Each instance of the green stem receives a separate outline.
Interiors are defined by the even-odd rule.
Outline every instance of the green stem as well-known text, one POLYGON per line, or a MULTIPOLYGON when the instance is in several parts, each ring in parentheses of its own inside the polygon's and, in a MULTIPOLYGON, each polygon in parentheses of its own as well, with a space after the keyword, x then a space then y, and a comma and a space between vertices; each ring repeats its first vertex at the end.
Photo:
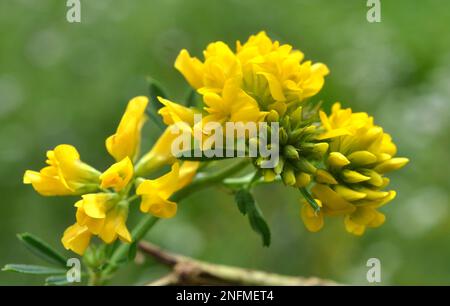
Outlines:
MULTIPOLYGON (((131 244, 122 243, 116 248, 111 257, 108 265, 103 272, 103 275, 108 276, 116 271, 121 261, 126 258, 131 244)), ((143 217, 133 230, 131 234, 132 236, 132 241, 138 241, 142 239, 145 235, 153 226, 160 219, 151 215, 147 215, 143 217)))
MULTIPOLYGON (((189 185, 174 194, 171 198, 172 201, 178 202, 195 192, 221 182, 226 178, 242 170, 248 162, 248 159, 244 159, 230 166, 229 166, 222 170, 215 173, 201 176, 196 179, 189 185)), ((103 277, 110 277, 117 269, 119 265, 127 256, 130 246, 131 245, 122 243, 114 251, 107 266, 103 271, 103 277)), ((131 234, 133 242, 137 242, 142 239, 151 228, 155 225, 159 218, 149 215, 143 217, 133 230, 131 234)))
POLYGON ((220 171, 210 174, 206 174, 199 176, 192 183, 176 193, 170 199, 176 202, 199 190, 207 188, 216 184, 221 183, 225 179, 243 169, 248 164, 249 160, 247 159, 243 159, 236 163, 231 165, 220 171))

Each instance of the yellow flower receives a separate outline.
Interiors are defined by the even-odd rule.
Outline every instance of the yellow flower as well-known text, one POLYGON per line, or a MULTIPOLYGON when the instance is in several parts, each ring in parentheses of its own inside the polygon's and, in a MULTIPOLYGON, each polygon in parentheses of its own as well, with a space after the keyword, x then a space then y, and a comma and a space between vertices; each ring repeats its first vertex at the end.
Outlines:
POLYGON ((95 190, 98 188, 99 177, 100 173, 90 166, 84 163, 80 160, 80 156, 77 150, 72 145, 60 145, 47 152, 47 162, 48 166, 42 169, 38 172, 29 170, 25 172, 23 180, 24 184, 31 184, 36 191, 42 195, 47 196, 76 195, 95 190))
POLYGON ((148 97, 140 96, 134 98, 130 101, 117 129, 116 133, 108 138, 106 141, 106 145, 108 152, 118 161, 122 161, 125 157, 129 157, 133 161, 139 152, 141 136, 141 130, 143 125, 147 118, 145 112, 148 102, 148 97))
POLYGON ((204 97, 204 101, 206 105, 205 109, 208 114, 203 120, 203 124, 210 122, 217 122, 222 124, 226 122, 241 122, 245 123, 250 122, 258 122, 262 120, 267 113, 265 112, 261 112, 257 102, 240 88, 235 80, 228 80, 224 86, 222 95, 211 92, 205 93, 204 97))
POLYGON ((320 200, 323 206, 323 216, 344 216, 344 221, 347 231, 356 235, 362 235, 368 227, 377 227, 383 225, 386 216, 376 210, 394 199, 396 195, 395 191, 384 190, 389 183, 389 179, 384 175, 388 172, 399 169, 406 165, 409 161, 407 158, 395 157, 396 147, 390 135, 386 134, 381 127, 375 125, 372 117, 365 113, 354 113, 349 109, 341 109, 340 103, 336 103, 332 108, 332 114, 328 116, 322 112, 320 116, 323 127, 326 131, 319 138, 324 139, 329 139, 329 151, 325 161, 325 169, 318 169, 315 175, 316 184, 312 189, 313 195, 320 200))
POLYGON ((324 85, 324 77, 330 73, 327 66, 321 63, 312 64, 311 60, 302 63, 304 56, 302 52, 294 49, 291 45, 285 44, 281 45, 278 41, 272 42, 265 32, 261 32, 255 36, 251 36, 247 42, 242 45, 238 41, 237 48, 237 56, 240 60, 243 67, 243 73, 244 87, 255 96, 259 96, 260 104, 268 105, 271 101, 296 102, 301 101, 318 93, 324 85), (267 89, 270 91, 271 99, 266 96, 267 89))
POLYGON ((109 168, 100 176, 101 184, 101 188, 107 189, 108 188, 114 188, 115 192, 120 192, 124 188, 125 188, 133 177, 133 171, 134 173, 133 164, 128 156, 123 159, 123 160, 119 162, 114 164, 109 168))
POLYGON ((180 53, 175 62, 175 68, 180 71, 193 88, 198 89, 200 93, 211 92, 221 93, 226 81, 232 78, 239 78, 241 75, 240 63, 231 49, 224 42, 216 42, 208 45, 204 53, 203 51, 205 59, 203 63, 198 59, 189 55, 188 51, 183 49, 180 53))
POLYGON ((79 255, 83 255, 85 251, 89 245, 92 235, 90 231, 88 230, 87 226, 82 226, 76 223, 66 229, 62 239, 62 243, 66 249, 71 250, 79 255))
POLYGON ((385 221, 385 215, 377 211, 375 208, 362 206, 357 208, 352 214, 346 215, 344 220, 346 229, 348 232, 358 236, 363 235, 367 227, 375 228, 381 226, 385 221))
POLYGON ((332 112, 330 116, 327 116, 325 112, 321 111, 319 113, 321 121, 323 127, 326 131, 317 138, 322 139, 327 139, 340 136, 347 135, 352 135, 360 128, 372 123, 373 119, 366 113, 361 112, 357 113, 353 113, 350 108, 345 109, 341 109, 341 104, 337 101, 332 107, 332 112))
MULTIPOLYGON (((313 208, 304 200, 303 202, 302 200, 301 217, 305 226, 308 230, 312 232, 316 232, 323 228, 324 223, 324 219, 323 212, 321 209, 319 212, 315 212, 313 208)), ((315 198, 316 203, 322 208, 322 204, 320 200, 316 199, 315 198)))
POLYGON ((179 163, 173 164, 170 172, 156 179, 143 181, 137 188, 136 194, 142 196, 142 200, 140 208, 142 212, 151 214, 160 218, 171 218, 176 214, 177 208, 177 203, 170 201, 170 197, 177 191, 189 184, 192 180, 200 163, 196 162, 184 162, 182 166, 180 167, 179 163))
POLYGON ((302 62, 304 57, 303 53, 286 44, 281 45, 278 41, 272 41, 263 31, 258 34, 250 37, 246 43, 241 44, 238 40, 235 53, 223 42, 217 42, 209 44, 204 52, 204 61, 190 56, 187 50, 181 51, 175 62, 175 68, 181 72, 190 85, 203 95, 213 93, 221 95, 229 81, 235 82, 265 110, 272 104, 276 102, 294 103, 299 102, 318 93, 324 85, 324 77, 330 72, 324 64, 318 63, 314 64, 310 61, 302 62))
POLYGON ((70 249, 79 254, 82 254, 89 243, 90 235, 98 235, 104 242, 109 244, 115 241, 119 237, 122 241, 130 243, 132 239, 130 234, 126 226, 126 222, 128 214, 128 204, 125 202, 118 202, 118 195, 111 193, 99 193, 97 194, 89 194, 83 195, 81 200, 76 203, 77 211, 76 215, 77 223, 66 230, 62 239, 62 242, 66 249, 70 249))
POLYGON ((261 62, 265 59, 263 57, 268 54, 279 49, 280 45, 279 41, 272 41, 267 35, 265 31, 261 31, 255 35, 251 35, 247 41, 242 45, 240 41, 236 42, 237 55, 243 64, 246 64, 251 61, 256 62, 261 62))

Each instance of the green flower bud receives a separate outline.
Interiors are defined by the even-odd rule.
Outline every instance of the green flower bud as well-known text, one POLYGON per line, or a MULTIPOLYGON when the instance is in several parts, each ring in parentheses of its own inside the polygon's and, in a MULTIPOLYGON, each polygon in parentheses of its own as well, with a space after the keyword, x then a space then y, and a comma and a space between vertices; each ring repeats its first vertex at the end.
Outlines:
POLYGON ((315 174, 317 170, 317 168, 304 158, 302 158, 299 160, 294 162, 295 167, 299 170, 310 174, 315 174))
POLYGON ((285 163, 283 158, 281 157, 280 157, 278 162, 274 169, 274 172, 277 174, 281 174, 283 170, 284 166, 285 163))
POLYGON ((277 175, 272 169, 264 169, 263 172, 263 177, 265 182, 270 182, 274 181, 277 175))
POLYGON ((289 186, 294 186, 296 182, 296 179, 295 174, 292 168, 290 167, 286 167, 283 171, 281 175, 284 183, 285 184, 289 186))
POLYGON ((296 129, 296 130, 290 133, 289 136, 289 141, 292 143, 296 143, 300 142, 304 134, 304 129, 296 129))
POLYGON ((288 158, 288 159, 297 160, 300 158, 299 154, 295 147, 291 145, 286 145, 283 150, 284 156, 288 158))
POLYGON ((283 145, 287 143, 289 139, 288 134, 285 129, 284 127, 280 127, 279 132, 279 141, 281 145, 283 145))
POLYGON ((329 144, 325 142, 321 142, 323 143, 317 143, 313 145, 312 152, 319 156, 321 158, 325 155, 328 150, 329 146, 329 144))
POLYGON ((266 121, 270 123, 273 122, 278 122, 279 120, 279 116, 278 112, 274 111, 276 110, 272 110, 268 113, 266 117, 266 121))
POLYGON ((303 112, 302 113, 302 108, 300 105, 295 111, 290 114, 291 123, 295 126, 296 126, 302 122, 303 112))
POLYGON ((300 188, 308 186, 311 181, 311 177, 309 174, 302 172, 301 172, 296 175, 296 187, 300 188))

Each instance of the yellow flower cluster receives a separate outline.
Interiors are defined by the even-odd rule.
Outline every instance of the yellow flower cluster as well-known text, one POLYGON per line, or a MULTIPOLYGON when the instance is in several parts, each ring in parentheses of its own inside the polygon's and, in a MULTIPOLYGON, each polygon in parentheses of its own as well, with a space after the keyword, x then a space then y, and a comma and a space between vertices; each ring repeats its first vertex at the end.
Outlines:
POLYGON ((158 96, 163 106, 159 111, 167 128, 149 152, 140 157, 141 130, 147 119, 146 112, 149 100, 141 96, 130 101, 115 133, 106 139, 106 149, 116 162, 102 173, 82 161, 78 152, 72 145, 60 145, 47 152, 47 166, 39 171, 26 171, 23 180, 43 196, 56 196, 77 195, 82 197, 76 204, 76 222, 65 231, 62 240, 64 247, 82 255, 89 245, 92 237, 97 236, 106 243, 113 243, 117 238, 129 243, 133 238, 126 225, 130 204, 137 197, 141 198, 140 210, 160 218, 170 218, 176 214, 177 204, 171 200, 173 194, 188 185, 193 179, 199 166, 197 161, 179 161, 171 154, 172 143, 178 135, 171 130, 174 126, 192 131, 196 124, 238 122, 245 123, 262 121, 279 124, 279 147, 280 157, 274 169, 259 169, 263 156, 253 158, 253 164, 266 181, 273 181, 279 177, 287 185, 299 189, 307 200, 301 210, 301 216, 308 231, 318 231, 324 226, 324 216, 343 216, 347 231, 356 235, 362 235, 368 227, 379 227, 385 220, 385 216, 377 210, 395 197, 395 191, 385 189, 389 183, 386 173, 404 166, 409 159, 395 157, 397 150, 390 136, 383 131, 367 113, 355 113, 350 109, 342 109, 339 103, 335 104, 329 117, 306 100, 321 91, 329 70, 324 64, 305 61, 303 53, 289 45, 273 41, 262 31, 242 44, 238 41, 234 52, 225 42, 210 43, 203 52, 204 60, 191 56, 187 50, 182 50, 175 61, 175 67, 201 96, 203 103, 202 109, 190 108, 158 96), (154 179, 145 179, 148 175, 166 165, 172 166, 170 171, 154 179), (202 114, 202 122, 195 123, 195 114, 202 114), (307 189, 312 184, 311 195, 307 189))
POLYGON ((213 122, 258 122, 264 119, 270 110, 297 104, 314 95, 323 87, 325 76, 329 73, 328 69, 324 64, 318 63, 314 64, 310 61, 303 62, 304 54, 288 45, 273 41, 263 31, 256 35, 252 36, 243 44, 237 42, 236 51, 232 51, 228 45, 220 41, 209 44, 203 53, 204 57, 203 61, 191 56, 187 50, 182 50, 175 61, 175 68, 179 70, 191 86, 202 96, 204 104, 203 110, 193 110, 164 99, 159 100, 165 106, 159 111, 167 125, 183 121, 187 123, 192 122, 194 112, 205 113, 202 123, 213 122))
POLYGON ((107 151, 117 162, 102 173, 81 161, 78 151, 71 145, 59 145, 53 150, 47 152, 47 166, 39 172, 31 171, 26 171, 24 177, 24 184, 31 184, 36 191, 42 195, 47 196, 81 195, 82 199, 76 203, 76 222, 65 231, 62 240, 64 247, 82 255, 90 243, 92 236, 97 236, 106 243, 112 243, 118 238, 125 242, 131 243, 132 238, 126 224, 130 202, 130 190, 136 185, 136 194, 142 197, 141 212, 149 213, 161 218, 171 218, 176 212, 176 203, 169 201, 171 195, 190 183, 198 167, 198 162, 186 162, 181 165, 174 159, 170 152, 171 133, 165 132, 151 150, 134 166, 139 154, 142 127, 147 118, 145 112, 149 100, 145 97, 136 97, 130 101, 115 134, 106 139, 106 145, 107 151), (167 164, 172 164, 172 170, 161 177, 151 180, 139 178, 167 164))
POLYGON ((315 184, 312 188, 312 193, 323 208, 316 214, 309 205, 304 204, 301 215, 307 228, 312 231, 319 231, 324 225, 324 216, 344 216, 344 222, 347 231, 356 235, 362 235, 368 227, 377 227, 383 224, 385 220, 385 215, 376 210, 393 199, 397 194, 392 190, 384 190, 389 183, 389 179, 384 175, 388 172, 399 169, 408 163, 408 158, 395 157, 397 149, 389 134, 385 133, 381 127, 374 124, 373 118, 366 113, 353 113, 351 109, 342 109, 340 103, 334 103, 330 117, 321 111, 320 116, 324 132, 318 138, 323 139, 329 139, 329 149, 323 169, 318 169, 315 174, 315 184))

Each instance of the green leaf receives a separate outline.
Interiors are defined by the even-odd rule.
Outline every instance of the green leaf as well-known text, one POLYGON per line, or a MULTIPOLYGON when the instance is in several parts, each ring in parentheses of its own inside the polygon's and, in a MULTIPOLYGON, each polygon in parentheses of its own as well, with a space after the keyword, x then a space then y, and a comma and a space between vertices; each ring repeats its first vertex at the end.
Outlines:
POLYGON ((65 275, 54 275, 45 279, 45 285, 50 286, 62 286, 72 284, 72 283, 67 280, 67 276, 65 275))
POLYGON ((266 247, 270 246, 271 238, 270 228, 269 227, 263 216, 261 211, 258 206, 254 207, 256 208, 254 213, 249 213, 248 218, 249 216, 249 221, 253 230, 260 234, 263 240, 263 246, 267 246, 266 247))
POLYGON ((6 264, 2 270, 3 271, 7 271, 21 273, 27 274, 42 275, 63 274, 67 272, 65 271, 67 270, 58 268, 42 266, 31 265, 21 264, 6 264))
POLYGON ((163 105, 164 104, 161 104, 157 98, 158 97, 166 98, 168 97, 165 91, 160 83, 156 80, 150 77, 146 77, 149 84, 148 90, 149 89, 150 106, 154 108, 155 110, 159 110, 163 105))
POLYGON ((247 213, 247 203, 253 201, 253 197, 252 196, 248 191, 244 189, 241 189, 237 191, 235 195, 235 201, 237 205, 240 212, 244 215, 248 214, 247 213))
POLYGON ((53 249, 50 245, 43 241, 39 238, 29 233, 23 233, 17 235, 18 239, 25 244, 26 247, 34 254, 38 256, 46 261, 50 263, 57 264, 61 266, 66 267, 67 259, 57 251, 53 249))
POLYGON ((248 219, 252 229, 260 235, 263 241, 263 246, 270 246, 271 236, 270 229, 259 207, 253 197, 251 193, 246 189, 240 189, 235 195, 235 200, 239 209, 241 213, 248 216, 248 219))
POLYGON ((146 110, 146 112, 148 115, 157 126, 163 130, 167 127, 163 122, 161 117, 158 113, 159 109, 163 106, 156 97, 166 98, 167 96, 164 90, 159 82, 152 78, 148 76, 147 80, 149 84, 149 96, 150 102, 146 110))

